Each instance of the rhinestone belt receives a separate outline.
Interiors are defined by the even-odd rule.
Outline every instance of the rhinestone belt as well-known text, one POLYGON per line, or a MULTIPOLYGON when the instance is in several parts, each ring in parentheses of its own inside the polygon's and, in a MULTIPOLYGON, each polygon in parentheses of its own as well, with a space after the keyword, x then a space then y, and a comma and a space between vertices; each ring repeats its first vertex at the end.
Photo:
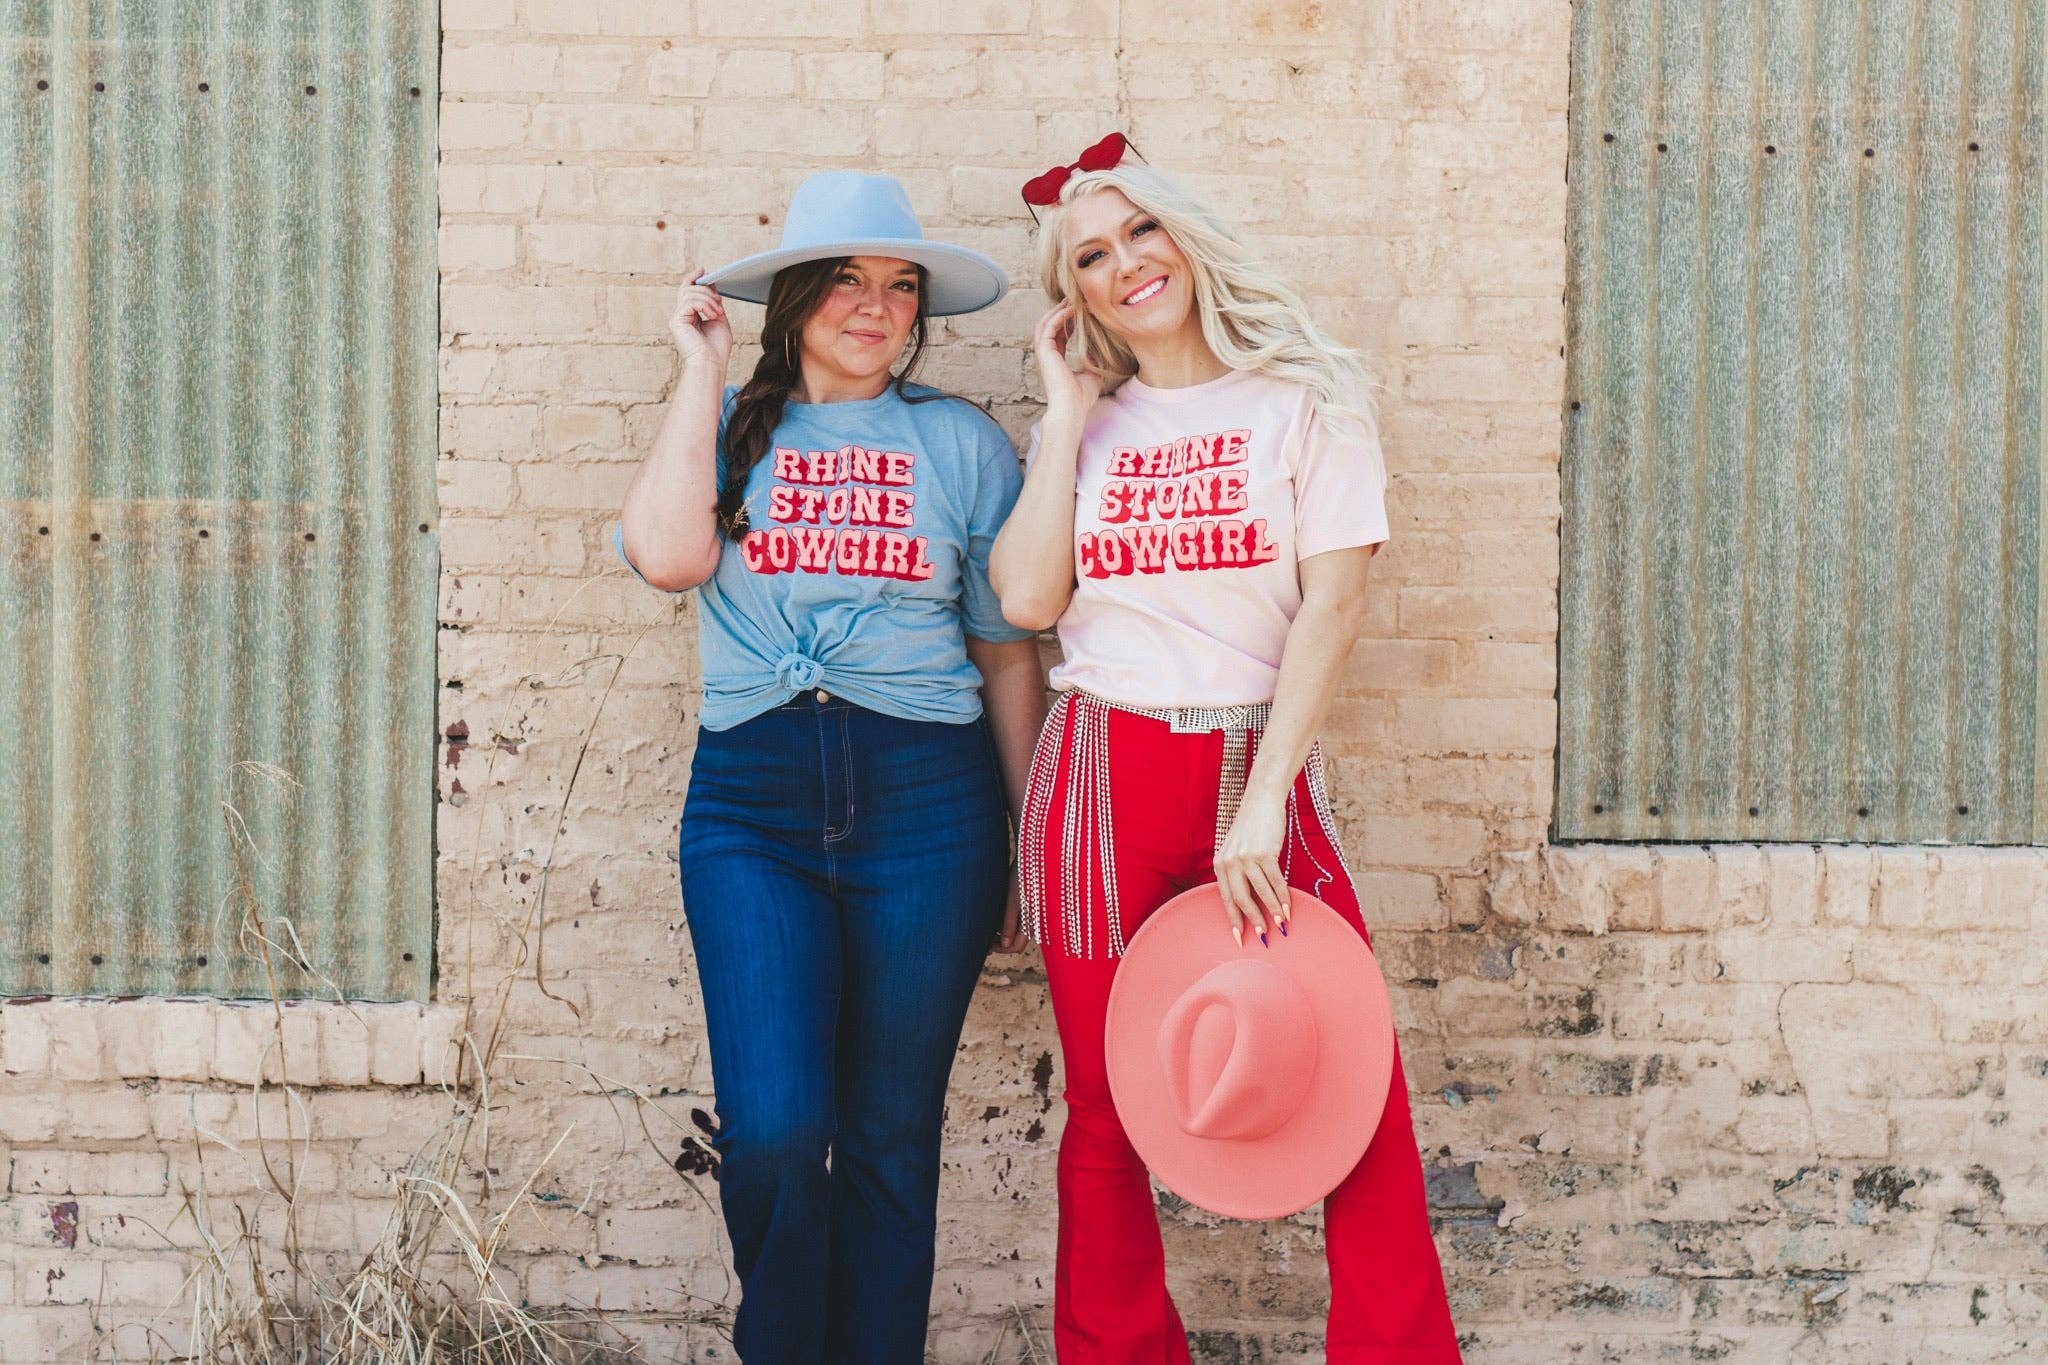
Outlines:
MULTIPOLYGON (((1270 719, 1270 702, 1214 707, 1155 708, 1119 703, 1070 689, 1055 700, 1035 751, 1019 833, 1019 871, 1026 927, 1042 945, 1051 912, 1059 910, 1068 953, 1094 958, 1096 924, 1085 908, 1086 892, 1100 887, 1107 954, 1120 957, 1126 945, 1116 874, 1112 832, 1107 713, 1119 710, 1166 723, 1175 734, 1223 733, 1223 750, 1219 767, 1215 846, 1221 847, 1240 809, 1255 741, 1270 719), (1047 905, 1044 848, 1053 790, 1063 767, 1066 779, 1060 829, 1061 871, 1057 905, 1047 905)), ((1312 746, 1305 766, 1312 808, 1326 836, 1336 847, 1336 824, 1328 799, 1325 763, 1319 745, 1312 746)), ((1317 870, 1316 892, 1333 876, 1306 842, 1294 790, 1290 787, 1281 862, 1286 871, 1297 843, 1317 870)))

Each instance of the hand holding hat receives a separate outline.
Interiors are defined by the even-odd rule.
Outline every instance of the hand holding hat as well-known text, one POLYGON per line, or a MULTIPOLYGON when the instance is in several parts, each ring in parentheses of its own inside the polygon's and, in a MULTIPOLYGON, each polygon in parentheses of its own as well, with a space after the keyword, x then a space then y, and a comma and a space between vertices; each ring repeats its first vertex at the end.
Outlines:
POLYGON ((1288 806, 1285 794, 1261 798, 1248 789, 1216 851, 1214 867, 1221 903, 1233 933, 1241 943, 1248 928, 1264 943, 1269 942, 1269 933, 1289 934, 1287 882, 1278 860, 1288 832, 1288 806))
POLYGON ((723 299, 716 288, 703 282, 704 270, 685 269, 685 282, 679 287, 675 311, 669 321, 670 331, 676 342, 686 369, 694 365, 711 364, 722 379, 729 359, 734 339, 723 299))
POLYGON ((1134 935, 1111 986, 1105 1043, 1110 1086, 1118 1114, 1134 1147, 1162 1184, 1191 1203, 1237 1219, 1270 1219, 1298 1212, 1332 1191, 1358 1163, 1377 1128, 1392 1078, 1394 1043, 1390 1002, 1383 977, 1364 938, 1329 905, 1290 887, 1289 934, 1266 945, 1237 944, 1217 931, 1220 891, 1213 883, 1183 893, 1152 914, 1134 935))

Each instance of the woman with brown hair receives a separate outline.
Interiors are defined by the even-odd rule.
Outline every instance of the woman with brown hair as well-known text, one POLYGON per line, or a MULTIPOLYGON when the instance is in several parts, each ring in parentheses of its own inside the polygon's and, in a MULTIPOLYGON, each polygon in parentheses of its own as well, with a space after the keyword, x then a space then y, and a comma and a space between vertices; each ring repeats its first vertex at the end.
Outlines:
POLYGON ((900 185, 888 177, 837 171, 808 178, 792 200, 781 246, 684 284, 672 325, 683 373, 657 438, 628 492, 616 541, 622 558, 655 588, 697 591, 704 705, 678 847, 682 892, 705 1001, 719 1123, 720 1195, 742 1287, 734 1344, 746 1362, 920 1361, 930 1298, 943 1098, 967 1004, 992 938, 1008 951, 1020 946, 1008 839, 1043 710, 1043 682, 1030 632, 1006 625, 987 579, 987 557, 1021 484, 1015 451, 999 427, 971 403, 910 382, 930 317, 987 307, 1005 292, 1004 273, 980 254, 924 239, 900 185), (724 295, 766 304, 761 360, 744 386, 724 387, 732 343, 724 295))

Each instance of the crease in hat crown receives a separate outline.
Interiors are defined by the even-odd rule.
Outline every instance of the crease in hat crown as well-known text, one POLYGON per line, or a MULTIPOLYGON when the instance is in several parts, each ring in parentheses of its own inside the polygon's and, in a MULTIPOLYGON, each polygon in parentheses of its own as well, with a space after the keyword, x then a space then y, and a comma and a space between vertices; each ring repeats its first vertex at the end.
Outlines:
POLYGON ((708 273, 703 282, 717 286, 722 293, 746 301, 765 303, 776 271, 807 262, 841 256, 873 255, 906 259, 926 268, 926 313, 938 317, 974 311, 998 301, 1007 291, 1009 279, 1000 266, 982 253, 926 237, 902 183, 887 175, 853 171, 827 171, 808 176, 794 192, 785 215, 779 247, 737 260, 708 273))
POLYGON ((1277 1131, 1300 1109, 1315 1078, 1320 1046, 1313 1007, 1299 983, 1283 969, 1262 961, 1234 959, 1218 965, 1185 990, 1166 1010, 1157 1031, 1159 1058, 1182 1130, 1193 1137, 1227 1141, 1267 1137, 1277 1131))
POLYGON ((839 226, 858 227, 853 236, 925 241, 921 228, 902 185, 892 177, 851 171, 815 173, 802 182, 793 196, 784 224, 781 242, 783 249, 830 245, 844 235, 839 226))

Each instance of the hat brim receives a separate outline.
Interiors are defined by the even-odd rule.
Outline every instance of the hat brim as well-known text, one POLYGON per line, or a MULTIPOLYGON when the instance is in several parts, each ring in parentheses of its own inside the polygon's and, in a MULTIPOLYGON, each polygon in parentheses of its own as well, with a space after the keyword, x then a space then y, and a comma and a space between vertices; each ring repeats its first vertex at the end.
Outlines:
POLYGON ((1179 895, 1151 915, 1133 937, 1111 985, 1105 1042, 1109 1083, 1117 1112, 1135 1149, 1162 1185, 1192 1204, 1235 1219, 1262 1220, 1290 1216, 1322 1199, 1354 1169, 1375 1133, 1387 1100, 1395 1060, 1391 1006, 1383 976, 1365 939, 1330 906, 1292 887, 1290 933, 1234 945, 1215 883, 1179 895), (1275 1132, 1256 1140, 1196 1138, 1182 1129, 1155 1039, 1167 1010, 1182 994, 1221 962, 1252 957, 1288 968, 1312 1003, 1318 1044, 1313 1080, 1299 1110, 1275 1132))
POLYGON ((1006 273, 994 260, 970 249, 922 239, 878 238, 778 249, 745 257, 707 274, 699 283, 715 285, 723 295, 765 305, 775 274, 792 265, 847 256, 882 256, 907 260, 927 270, 926 311, 928 316, 950 316, 972 312, 992 305, 1004 296, 1010 284, 1006 273))

